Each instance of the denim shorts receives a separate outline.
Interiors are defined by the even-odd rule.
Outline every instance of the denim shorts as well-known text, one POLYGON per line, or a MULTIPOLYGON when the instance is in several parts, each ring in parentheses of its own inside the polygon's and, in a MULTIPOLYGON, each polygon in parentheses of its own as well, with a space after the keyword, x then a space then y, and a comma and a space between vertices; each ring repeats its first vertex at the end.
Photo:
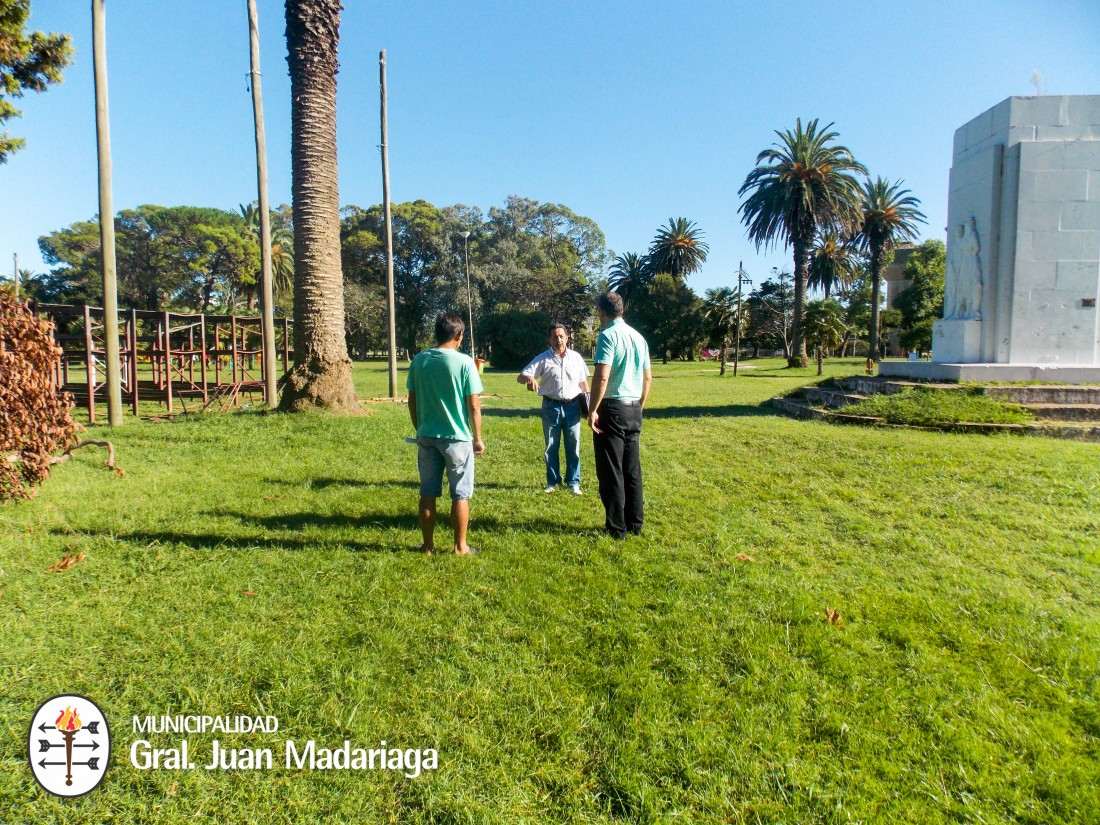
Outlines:
POLYGON ((419 437, 417 441, 418 445, 418 469, 420 481, 420 496, 425 497, 439 497, 442 493, 442 478, 445 470, 452 500, 467 500, 472 498, 474 486, 474 458, 472 441, 459 441, 430 437, 419 437))

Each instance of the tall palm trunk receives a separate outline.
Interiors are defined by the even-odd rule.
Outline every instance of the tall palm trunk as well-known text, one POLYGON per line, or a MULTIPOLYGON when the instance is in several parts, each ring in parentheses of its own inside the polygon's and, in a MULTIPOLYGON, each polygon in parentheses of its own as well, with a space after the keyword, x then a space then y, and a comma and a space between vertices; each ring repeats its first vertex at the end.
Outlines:
POLYGON ((799 238, 793 242, 794 254, 794 302, 792 328, 792 347, 788 362, 788 367, 806 367, 809 363, 803 332, 803 319, 809 259, 812 243, 812 234, 809 240, 799 238))
POLYGON ((341 3, 337 0, 286 0, 286 31, 292 102, 292 180, 295 266, 294 316, 295 365, 287 376, 279 408, 293 410, 315 406, 342 409, 358 408, 346 346, 341 262, 336 137, 336 79, 341 3))
POLYGON ((879 317, 880 289, 882 266, 884 255, 884 247, 880 244, 874 244, 871 249, 870 264, 872 284, 871 301, 869 357, 876 362, 880 361, 881 354, 879 350, 879 317))

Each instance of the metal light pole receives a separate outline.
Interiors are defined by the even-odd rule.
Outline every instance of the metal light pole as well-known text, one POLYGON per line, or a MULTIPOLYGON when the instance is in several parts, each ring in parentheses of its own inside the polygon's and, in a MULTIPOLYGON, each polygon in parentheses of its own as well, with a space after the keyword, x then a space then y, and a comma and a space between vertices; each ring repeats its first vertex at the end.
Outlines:
POLYGON ((14 296, 17 302, 19 299, 19 291, 20 285, 19 280, 18 255, 16 252, 13 256, 13 274, 14 296))
POLYGON ((471 355, 476 361, 476 349, 474 333, 474 326, 472 310, 472 295, 470 279, 468 244, 469 231, 461 231, 460 233, 464 240, 464 250, 468 304, 470 339, 471 355))
POLYGON ((752 281, 744 276, 743 262, 739 261, 738 278, 738 288, 737 295, 738 299, 737 322, 735 345, 734 376, 738 374, 738 370, 740 347, 740 342, 742 326, 742 285, 747 283, 751 285, 752 281))

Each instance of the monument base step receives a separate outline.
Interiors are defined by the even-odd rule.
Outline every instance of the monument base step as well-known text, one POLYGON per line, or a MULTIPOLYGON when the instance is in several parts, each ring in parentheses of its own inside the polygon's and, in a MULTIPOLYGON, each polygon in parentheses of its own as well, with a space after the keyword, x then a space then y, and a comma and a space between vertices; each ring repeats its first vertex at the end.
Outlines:
POLYGON ((963 382, 1033 382, 1081 384, 1100 384, 1100 365, 1084 364, 1008 364, 946 363, 923 361, 884 361, 879 362, 879 376, 905 378, 913 380, 963 382))
POLYGON ((1048 404, 1027 404, 1021 405, 1026 409, 1039 421, 1080 422, 1100 422, 1100 405, 1052 403, 1048 404))

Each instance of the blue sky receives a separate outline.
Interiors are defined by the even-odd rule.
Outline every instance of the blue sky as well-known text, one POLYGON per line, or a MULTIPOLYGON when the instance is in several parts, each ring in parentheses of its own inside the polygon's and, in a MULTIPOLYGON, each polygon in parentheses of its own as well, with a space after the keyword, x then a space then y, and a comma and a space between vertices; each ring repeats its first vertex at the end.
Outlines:
MULTIPOLYGON (((789 260, 788 250, 757 251, 744 235, 737 191, 758 154, 798 117, 833 122, 842 142, 876 175, 903 179, 930 218, 923 237, 943 237, 953 131, 1008 96, 1033 94, 1036 71, 1046 94, 1100 94, 1100 67, 1095 44, 1100 28, 1100 4, 1092 0, 969 2, 577 2, 434 2, 372 3, 344 0, 338 102, 341 203, 365 206, 381 201, 378 119, 377 52, 388 50, 391 190, 395 202, 422 198, 441 206, 461 202, 487 209, 513 194, 566 205, 598 222, 614 252, 644 252, 658 227, 674 216, 696 220, 711 247, 709 261, 689 282, 697 291, 730 283, 740 259, 756 283, 789 260)), ((245 0, 189 0, 179 3, 106 0, 115 210, 147 203, 235 208, 256 198, 245 0)), ((11 274, 13 252, 23 268, 44 272, 36 238, 97 213, 90 4, 84 0, 32 0, 31 28, 71 33, 78 54, 62 85, 17 101, 25 116, 8 124, 29 145, 0 168, 0 273, 11 274)), ((272 204, 290 201, 289 99, 282 0, 259 0, 263 85, 272 204)))

